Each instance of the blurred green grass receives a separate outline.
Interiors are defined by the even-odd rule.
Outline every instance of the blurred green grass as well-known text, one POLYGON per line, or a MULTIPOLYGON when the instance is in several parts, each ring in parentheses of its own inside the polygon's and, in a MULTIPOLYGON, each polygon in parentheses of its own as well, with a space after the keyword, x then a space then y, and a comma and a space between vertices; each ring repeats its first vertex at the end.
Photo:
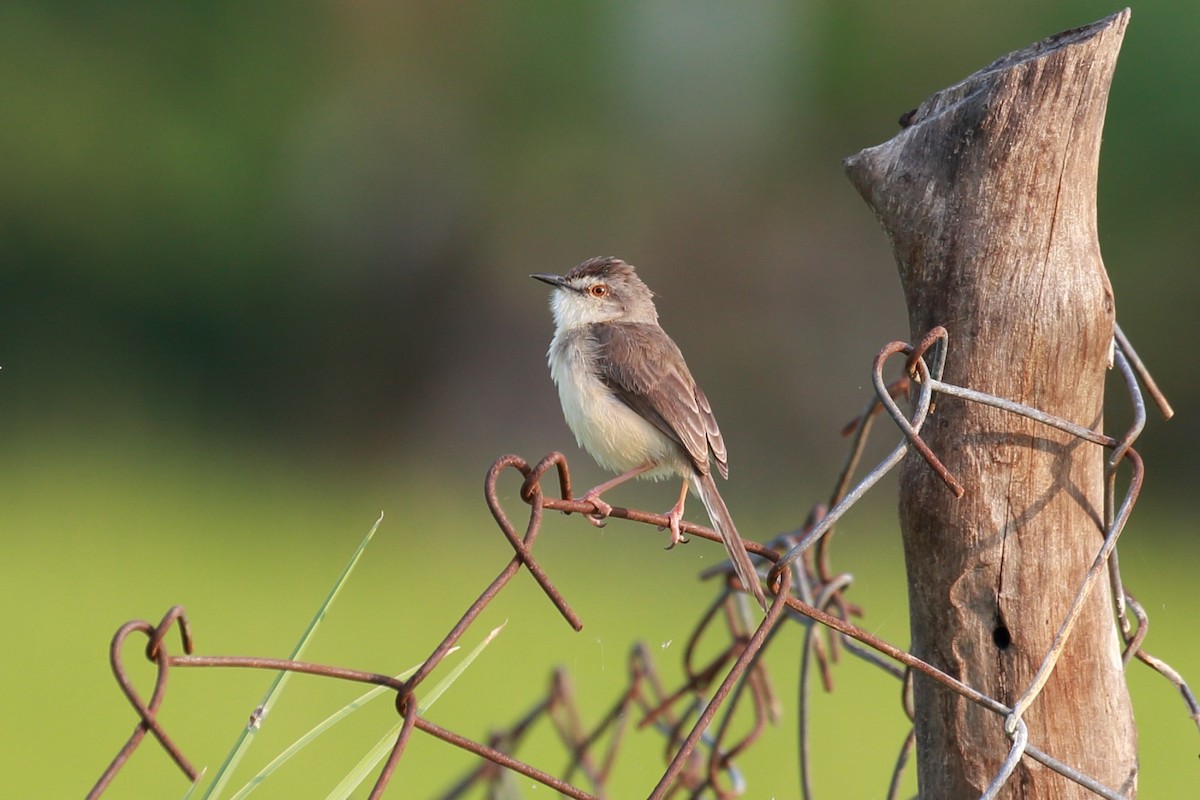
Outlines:
MULTIPOLYGON (((10 533, 3 565, 3 725, 4 796, 79 796, 91 785, 133 728, 133 717, 109 674, 106 654, 111 633, 128 618, 158 619, 172 603, 186 605, 200 654, 284 656, 381 507, 386 520, 309 653, 309 659, 382 672, 397 672, 423 659, 507 559, 507 547, 491 521, 480 490, 488 459, 481 457, 477 474, 430 474, 400 468, 354 475, 163 437, 93 441, 73 447, 46 434, 10 442, 0 493, 10 533)), ((433 721, 477 739, 517 718, 545 692, 553 666, 567 667, 587 726, 603 715, 624 686, 628 653, 635 640, 646 641, 668 686, 678 680, 682 647, 709 590, 694 575, 721 553, 702 542, 664 553, 661 538, 616 521, 598 532, 575 518, 549 516, 537 548, 544 564, 586 623, 582 634, 571 632, 526 574, 517 577, 462 641, 468 648, 506 619, 506 630, 438 704, 433 721)), ((824 796, 882 797, 904 729, 897 682, 851 658, 836 668, 836 692, 813 691, 814 782, 824 796)), ((1196 681, 1200 672, 1200 649, 1195 636, 1197 554, 1188 545, 1194 522, 1153 507, 1153 483, 1146 508, 1135 512, 1121 553, 1127 582, 1153 617, 1147 648, 1196 681)), ((174 670, 161 718, 191 759, 214 769, 262 694, 270 675, 241 670, 174 670)), ((835 547, 835 565, 856 575, 850 598, 866 608, 865 627, 901 645, 908 640, 902 558, 889 513, 891 498, 880 495, 846 519, 835 547)), ((1129 673, 1141 734, 1142 798, 1197 796, 1199 739, 1172 687, 1138 666, 1129 673)), ((775 642, 767 662, 785 716, 741 762, 753 797, 796 797, 796 660, 802 631, 793 625, 775 642)), ((334 731, 256 792, 259 797, 322 797, 394 719, 386 698, 334 731)), ((242 781, 300 734, 362 689, 298 675, 246 760, 242 781)), ((417 734, 393 784, 393 797, 428 797, 453 782, 473 761, 449 746, 417 734)), ((110 798, 183 796, 185 781, 148 740, 111 787, 110 798)), ((630 734, 619 763, 612 796, 642 797, 663 769, 661 742, 653 735, 630 734)), ((543 729, 519 755, 552 772, 567 762, 543 729)), ((748 530, 761 529, 779 510, 752 504, 742 515, 748 530)), ((153 678, 132 642, 125 657, 144 686, 153 678)), ((515 519, 521 512, 514 472, 501 491, 515 519)))

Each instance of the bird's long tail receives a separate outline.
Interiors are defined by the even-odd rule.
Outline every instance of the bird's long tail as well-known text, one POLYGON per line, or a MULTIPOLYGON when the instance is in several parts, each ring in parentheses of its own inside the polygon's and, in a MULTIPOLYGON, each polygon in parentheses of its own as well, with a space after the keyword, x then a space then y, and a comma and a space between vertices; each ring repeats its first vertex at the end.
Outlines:
POLYGON ((690 482, 706 508, 709 518, 720 535, 739 579, 744 587, 753 594, 765 611, 767 607, 767 601, 762 589, 759 577, 751 561, 748 553, 711 474, 701 474, 693 473, 690 482))

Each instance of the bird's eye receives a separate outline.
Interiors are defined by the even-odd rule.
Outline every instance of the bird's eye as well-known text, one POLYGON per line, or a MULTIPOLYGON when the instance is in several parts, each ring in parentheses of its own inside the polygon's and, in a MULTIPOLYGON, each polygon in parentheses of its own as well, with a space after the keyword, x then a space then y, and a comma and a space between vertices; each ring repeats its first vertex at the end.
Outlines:
POLYGON ((593 297, 602 298, 608 294, 609 290, 608 286, 603 283, 597 283, 589 287, 588 291, 593 297))

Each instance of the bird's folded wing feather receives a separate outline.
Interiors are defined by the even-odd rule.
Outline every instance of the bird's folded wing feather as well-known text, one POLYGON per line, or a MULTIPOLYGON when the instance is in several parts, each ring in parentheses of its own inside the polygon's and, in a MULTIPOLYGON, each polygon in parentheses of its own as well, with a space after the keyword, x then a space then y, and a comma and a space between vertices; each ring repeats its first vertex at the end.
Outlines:
POLYGON ((597 377, 612 389, 624 403, 682 446, 700 473, 707 473, 710 448, 723 476, 728 474, 726 449, 709 402, 692 377, 678 348, 659 326, 646 324, 619 323, 593 326, 592 334, 597 344, 597 377))

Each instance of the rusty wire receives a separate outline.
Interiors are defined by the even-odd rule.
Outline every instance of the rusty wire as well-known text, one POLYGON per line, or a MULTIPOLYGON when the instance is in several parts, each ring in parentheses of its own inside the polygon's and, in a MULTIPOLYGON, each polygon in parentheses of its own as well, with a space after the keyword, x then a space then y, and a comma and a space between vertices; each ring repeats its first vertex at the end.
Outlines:
MULTIPOLYGON (((571 627, 579 631, 583 624, 532 553, 546 510, 589 515, 598 509, 573 497, 566 457, 554 452, 532 466, 516 455, 503 456, 489 468, 484 485, 487 506, 515 554, 410 678, 402 681, 384 674, 281 659, 193 655, 191 631, 182 607, 171 608, 158 625, 136 620, 119 628, 109 649, 113 673, 139 718, 135 730, 88 795, 99 798, 147 733, 151 733, 191 782, 199 775, 157 720, 172 667, 229 667, 295 671, 392 688, 403 725, 369 796, 382 797, 416 730, 479 756, 484 761, 441 795, 457 799, 473 787, 519 773, 569 798, 603 798, 632 716, 641 715, 637 727, 661 735, 667 767, 649 797, 738 797, 747 785, 734 760, 754 744, 780 713, 761 657, 788 620, 805 626, 799 671, 799 756, 803 797, 810 798, 808 697, 814 671, 828 692, 833 688, 832 668, 843 650, 901 680, 902 708, 913 719, 912 676, 918 672, 995 714, 1012 745, 982 797, 996 797, 1023 758, 1030 757, 1101 796, 1115 800, 1124 796, 1031 744, 1023 716, 1051 675, 1072 632, 1081 605, 1104 572, 1109 576, 1126 665, 1136 658, 1166 677, 1179 691, 1193 720, 1200 728, 1200 704, 1180 674, 1141 648, 1148 631, 1148 615, 1121 582, 1116 546, 1141 489, 1143 461, 1132 447, 1146 420, 1139 379, 1166 417, 1172 410, 1120 330, 1116 330, 1114 360, 1128 387, 1135 416, 1129 429, 1117 439, 1024 405, 940 380, 948 348, 946 331, 938 326, 914 345, 893 341, 873 361, 874 398, 844 433, 853 437, 850 450, 827 503, 815 506, 803 528, 766 543, 746 542, 773 597, 766 616, 756 624, 742 587, 727 564, 703 574, 724 578, 719 593, 699 619, 683 651, 683 680, 672 690, 664 686, 645 647, 637 644, 630 653, 628 683, 600 720, 590 728, 583 723, 567 673, 555 670, 545 695, 512 724, 481 743, 422 718, 419 688, 483 611, 524 566, 571 627), (1111 449, 1105 468, 1104 538, 1034 678, 1010 708, 853 623, 862 611, 845 597, 852 576, 833 571, 828 547, 835 525, 855 503, 913 448, 955 495, 964 489, 923 440, 920 431, 938 393, 1000 408, 1111 449), (512 756, 530 729, 546 719, 569 756, 561 778, 512 756), (904 435, 899 445, 859 481, 852 484, 872 422, 885 411, 904 435), (147 635, 146 657, 157 666, 156 680, 148 703, 133 688, 120 656, 125 640, 135 632, 147 635), (498 499, 497 482, 509 468, 522 474, 520 497, 531 508, 523 535, 518 532, 498 499), (905 377, 888 385, 883 378, 884 363, 899 353, 907 356, 905 377), (720 651, 703 664, 696 661, 700 640, 713 635, 724 637, 720 651), (1117 469, 1126 462, 1132 468, 1124 496, 1116 502, 1117 469), (178 625, 184 654, 168 652, 167 633, 178 625), (544 495, 540 481, 554 470, 559 497, 544 495), (895 400, 915 389, 912 415, 904 415, 895 400), (750 716, 747 732, 732 740, 733 720, 750 716), (570 782, 580 775, 588 789, 570 782)), ((916 740, 911 729, 901 746, 886 796, 895 798, 916 740)), ((664 515, 613 506, 610 516, 659 527, 668 524, 664 515)), ((685 521, 680 529, 693 536, 720 541, 715 531, 685 521)))

